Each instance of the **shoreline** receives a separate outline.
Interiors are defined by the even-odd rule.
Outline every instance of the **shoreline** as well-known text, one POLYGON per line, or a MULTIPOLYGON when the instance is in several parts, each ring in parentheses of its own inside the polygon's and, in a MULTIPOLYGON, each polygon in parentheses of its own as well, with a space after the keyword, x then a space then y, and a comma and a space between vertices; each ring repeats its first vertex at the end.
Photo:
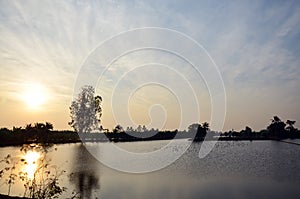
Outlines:
MULTIPOLYGON (((37 144, 43 144, 47 145, 58 144, 65 144, 86 143, 106 143, 111 142, 115 143, 122 142, 137 142, 154 141, 173 140, 173 138, 158 139, 142 138, 138 138, 136 139, 127 139, 113 140, 115 139, 107 140, 96 140, 92 139, 84 140, 72 140, 45 142, 39 142, 31 141, 33 142, 27 141, 29 142, 15 143, 0 143, 0 148, 5 147, 15 147, 24 145, 37 144)), ((211 141, 260 141, 264 141, 268 140, 273 141, 278 141, 290 144, 300 145, 299 143, 292 142, 290 141, 286 141, 286 139, 292 139, 290 140, 296 139, 300 139, 298 138, 286 138, 282 139, 274 138, 253 138, 227 137, 220 137, 217 139, 208 139, 204 140, 203 138, 194 138, 192 141, 192 138, 174 138, 177 140, 187 139, 190 141, 196 142, 211 141)))

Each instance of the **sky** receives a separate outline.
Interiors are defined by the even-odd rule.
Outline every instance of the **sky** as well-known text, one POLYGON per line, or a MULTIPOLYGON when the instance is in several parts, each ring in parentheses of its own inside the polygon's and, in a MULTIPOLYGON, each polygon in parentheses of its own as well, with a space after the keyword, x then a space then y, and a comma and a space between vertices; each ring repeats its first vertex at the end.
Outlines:
POLYGON ((183 129, 193 122, 209 122, 223 113, 212 115, 214 101, 210 98, 216 93, 214 83, 223 83, 226 96, 226 113, 223 130, 235 129, 240 131, 247 125, 256 130, 265 128, 275 114, 283 120, 295 120, 298 127, 300 122, 300 5, 299 1, 188 1, 145 1, 141 0, 133 1, 28 1, 0 0, 0 127, 24 126, 29 123, 50 121, 56 129, 69 129, 69 106, 77 93, 77 89, 84 81, 95 80, 94 86, 97 94, 103 97, 102 126, 111 129, 117 122, 123 126, 143 124, 150 128, 175 129, 183 129), (217 69, 221 79, 208 81, 213 69, 217 69), (168 46, 168 51, 155 48, 145 48, 149 46, 168 46), (123 55, 117 53, 135 49, 132 47, 143 47, 123 55), (196 60, 195 67, 183 59, 196 60), (107 66, 109 58, 117 58, 107 66), (202 49, 195 46, 195 42, 201 45, 202 49), (181 52, 180 56, 171 52, 181 52), (203 72, 199 76, 197 69, 203 72), (149 27, 157 27, 154 31, 149 27))

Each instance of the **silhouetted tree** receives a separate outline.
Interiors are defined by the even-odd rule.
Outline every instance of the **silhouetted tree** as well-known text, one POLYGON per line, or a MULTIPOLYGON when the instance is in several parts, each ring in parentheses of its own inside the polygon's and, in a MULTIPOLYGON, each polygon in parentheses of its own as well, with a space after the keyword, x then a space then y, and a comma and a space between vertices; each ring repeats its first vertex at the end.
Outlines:
POLYGON ((200 125, 201 124, 195 123, 194 123, 188 126, 188 132, 191 133, 196 133, 200 125))
POLYGON ((10 133, 11 132, 8 128, 4 127, 5 128, 0 128, 0 133, 10 133))
POLYGON ((28 132, 32 130, 33 128, 32 124, 28 124, 25 126, 25 130, 28 132))
POLYGON ((137 132, 142 132, 142 127, 143 126, 139 125, 138 126, 136 129, 137 132))
POLYGON ((39 131, 43 131, 47 128, 45 128, 45 124, 37 122, 37 123, 34 124, 34 129, 35 127, 36 131, 41 132, 39 131))
POLYGON ((285 128, 286 124, 283 122, 281 120, 278 116, 274 116, 271 123, 267 128, 269 132, 272 136, 276 136, 277 137, 282 138, 286 136, 284 133, 285 133, 285 128))
POLYGON ((203 123, 202 124, 202 128, 207 132, 209 129, 209 123, 205 122, 203 123))
POLYGON ((287 120, 286 123, 288 126, 286 128, 287 131, 291 133, 296 132, 296 128, 294 126, 296 122, 296 121, 287 120))
POLYGON ((202 123, 204 124, 198 126, 196 137, 199 138, 204 138, 207 134, 208 129, 209 131, 209 124, 206 122, 202 123))
POLYGON ((245 133, 247 134, 251 134, 252 133, 252 129, 250 127, 246 126, 245 129, 245 133))
POLYGON ((145 125, 143 125, 142 130, 142 132, 147 132, 148 130, 145 125))
POLYGON ((45 123, 45 129, 46 127, 47 131, 53 130, 53 124, 52 124, 48 122, 45 123))
POLYGON ((74 130, 80 133, 86 133, 91 132, 91 131, 96 129, 98 130, 100 126, 100 119, 102 115, 102 111, 101 106, 102 98, 99 96, 93 96, 95 95, 95 91, 93 87, 91 86, 84 86, 78 96, 72 103, 70 107, 70 111, 71 121, 69 124, 74 130))
POLYGON ((124 132, 123 127, 122 126, 118 124, 119 125, 115 125, 117 126, 113 129, 113 133, 119 133, 124 132))
POLYGON ((206 136, 207 132, 209 129, 209 124, 206 122, 205 121, 202 125, 197 123, 191 124, 188 128, 188 132, 191 133, 196 133, 196 138, 204 138, 206 136))
POLYGON ((13 133, 18 133, 22 131, 22 127, 17 127, 13 126, 13 130, 12 128, 13 133))
POLYGON ((247 138, 251 138, 253 136, 252 131, 252 129, 250 127, 246 126, 244 130, 241 130, 239 134, 241 134, 238 136, 246 137, 247 138))
POLYGON ((126 132, 133 132, 134 131, 133 127, 127 127, 126 130, 126 132))

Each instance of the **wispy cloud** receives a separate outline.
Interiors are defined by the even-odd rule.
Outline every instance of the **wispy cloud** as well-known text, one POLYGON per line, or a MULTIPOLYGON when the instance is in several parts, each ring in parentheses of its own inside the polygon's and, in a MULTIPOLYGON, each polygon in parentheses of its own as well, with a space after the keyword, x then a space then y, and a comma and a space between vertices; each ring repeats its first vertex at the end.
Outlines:
MULTIPOLYGON (((35 81, 46 85, 52 92, 54 103, 59 104, 67 118, 67 106, 72 97, 74 84, 78 73, 85 60, 96 47, 106 39, 120 32, 136 28, 148 26, 154 26, 174 29, 192 37, 204 46, 209 52, 219 67, 228 93, 228 116, 225 128, 235 127, 240 129, 242 124, 236 119, 242 116, 257 128, 262 128, 261 124, 256 125, 255 120, 259 119, 265 121, 274 114, 282 114, 300 121, 299 108, 294 106, 298 104, 300 96, 297 90, 300 84, 300 72, 299 68, 300 60, 300 4, 296 1, 195 1, 127 1, 122 2, 110 1, 29 1, 25 3, 21 1, 0 1, 0 75, 1 95, 7 98, 20 92, 22 85, 28 82, 35 81), (245 113, 243 105, 235 106, 237 100, 249 102, 257 100, 261 104, 269 101, 268 110, 259 110, 261 117, 256 119, 250 114, 245 113), (274 97, 276 102, 272 103, 274 97)), ((209 107, 208 93, 201 97, 205 91, 205 84, 197 77, 186 63, 177 61, 168 55, 140 52, 139 56, 129 55, 121 59, 106 72, 104 88, 100 88, 100 92, 109 93, 113 83, 128 69, 141 63, 152 62, 163 63, 173 66, 183 74, 200 91, 197 95, 203 106, 209 107)), ((151 75, 180 88, 179 82, 174 79, 173 73, 168 73, 165 79, 161 79, 161 70, 152 69, 151 75)), ((146 72, 141 75, 129 80, 124 84, 125 88, 149 77, 146 72)), ((208 120, 210 116, 209 110, 205 110, 204 119, 208 120)), ((131 39, 142 40, 144 38, 132 38, 122 44, 130 43, 131 39)), ((1 112, 10 110, 1 107, 1 112)), ((67 128, 66 124, 58 128, 67 128)), ((164 42, 158 37, 157 42, 164 42)), ((10 118, 12 120, 19 121, 18 119, 10 118)), ((114 124, 107 122, 108 126, 114 124)))

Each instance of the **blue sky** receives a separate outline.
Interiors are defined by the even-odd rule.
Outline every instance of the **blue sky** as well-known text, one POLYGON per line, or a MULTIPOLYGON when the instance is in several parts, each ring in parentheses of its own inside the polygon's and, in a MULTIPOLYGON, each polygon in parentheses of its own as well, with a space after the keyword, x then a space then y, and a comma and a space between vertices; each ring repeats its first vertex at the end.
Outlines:
MULTIPOLYGON (((296 1, 25 1, 8 1, 0 0, 0 83, 1 87, 0 118, 0 126, 22 126, 29 122, 44 121, 51 121, 57 129, 67 129, 69 118, 69 106, 73 96, 73 91, 77 76, 83 63, 90 54, 100 43, 118 33, 136 28, 149 27, 159 27, 172 29, 183 33, 191 37, 205 47, 217 65, 223 78, 227 97, 227 111, 224 129, 242 129, 246 124, 256 129, 265 128, 273 115, 278 115, 284 119, 294 119, 300 123, 299 92, 300 76, 300 3, 296 1), (22 100, 22 94, 28 84, 42 84, 48 99, 39 110, 29 110, 22 100)), ((210 121, 210 106, 209 95, 202 81, 190 81, 198 91, 198 98, 201 108, 201 121, 210 121)), ((106 78, 115 81, 123 72, 122 67, 139 63, 134 57, 129 55, 116 63, 107 74, 106 78)), ((111 128, 114 124, 110 108, 110 102, 104 101, 103 125, 111 128)), ((137 123, 149 124, 150 119, 147 112, 140 108, 132 116, 137 119, 137 123)), ((150 57, 159 62, 165 62, 167 55, 142 52, 138 57, 146 61, 150 57)), ((180 70, 192 80, 192 74, 188 67, 173 60, 176 69, 180 70)), ((111 92, 111 85, 108 80, 105 85, 99 85, 96 91, 105 96, 105 92, 111 92)), ((173 124, 178 123, 179 117, 167 120, 166 128, 177 128, 173 124)), ((135 97, 143 96, 144 100, 155 93, 155 89, 148 89, 149 95, 141 93, 135 97)), ((169 83, 173 86, 179 82, 172 80, 172 73, 167 73, 170 79, 169 83)), ((131 79, 126 82, 123 91, 129 86, 130 81, 133 86, 136 82, 131 79)), ((153 67, 152 74, 159 74, 160 70, 153 67)), ((154 105, 155 98, 153 103, 148 103, 144 108, 154 105)), ((170 92, 166 91, 165 96, 170 96, 170 92)), ((124 119, 124 126, 128 125, 124 119)), ((174 111, 171 107, 170 114, 174 111)))

